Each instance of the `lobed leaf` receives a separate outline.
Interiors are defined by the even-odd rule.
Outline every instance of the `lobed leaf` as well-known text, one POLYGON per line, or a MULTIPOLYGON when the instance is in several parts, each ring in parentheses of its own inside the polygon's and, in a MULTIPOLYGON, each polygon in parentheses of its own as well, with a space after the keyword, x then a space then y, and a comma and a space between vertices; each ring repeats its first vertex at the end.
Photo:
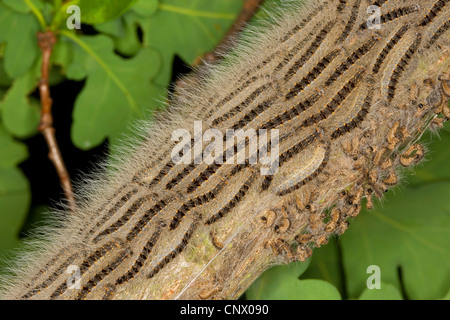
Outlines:
POLYGON ((36 99, 27 97, 35 87, 37 83, 37 79, 36 70, 32 69, 23 76, 15 79, 13 83, 0 102, 0 110, 2 115, 3 123, 7 131, 13 135, 20 138, 26 138, 36 133, 40 119, 40 108, 39 103, 36 99))
POLYGON ((361 295, 360 294, 359 300, 403 300, 402 296, 398 289, 393 285, 387 283, 381 282, 381 288, 379 289, 370 289, 366 288, 361 295))
POLYGON ((331 238, 328 244, 314 250, 308 269, 302 274, 301 279, 318 279, 326 281, 338 288, 340 292, 344 293, 344 286, 343 271, 341 265, 341 254, 339 248, 339 241, 335 238, 331 238))
POLYGON ((38 55, 39 51, 36 36, 39 26, 38 22, 34 16, 30 14, 20 14, 8 8, 1 3, 0 4, 0 43, 5 42, 6 44, 4 55, 4 67, 7 75, 11 78, 15 78, 23 76, 33 65, 38 55))
POLYGON ((144 17, 149 17, 154 14, 157 10, 159 4, 159 0, 138 0, 138 2, 133 6, 131 10, 140 15, 144 17))
POLYGON ((162 69, 155 80, 159 85, 166 86, 169 84, 171 77, 171 68, 173 59, 175 55, 179 55, 183 60, 189 64, 193 64, 196 58, 200 57, 205 53, 212 50, 232 24, 242 6, 242 1, 238 0, 211 1, 209 0, 187 1, 181 0, 161 0, 158 5, 158 10, 149 17, 144 17, 134 14, 133 18, 141 27, 143 31, 143 43, 145 47, 152 47, 159 51, 162 58, 162 69))
POLYGON ((27 149, 25 145, 13 139, 13 138, 5 129, 0 122, 0 148, 1 152, 0 163, 0 167, 13 167, 28 158, 28 153, 27 149))
POLYGON ((73 115, 72 140, 77 147, 84 150, 89 149, 101 143, 106 138, 116 139, 125 132, 127 124, 134 119, 138 119, 144 117, 144 110, 152 110, 159 106, 157 99, 161 99, 166 91, 154 84, 152 80, 159 70, 160 62, 159 56, 155 50, 149 48, 141 50, 135 57, 127 60, 115 55, 112 40, 106 36, 84 36, 78 37, 67 34, 77 45, 74 51, 74 60, 67 70, 67 78, 77 80, 87 78, 85 86, 77 98, 73 115))
POLYGON ((365 285, 368 275, 366 271, 368 266, 375 265, 380 267, 382 281, 394 284, 399 290, 401 275, 407 298, 412 299, 436 299, 442 297, 450 286, 450 238, 447 233, 450 228, 450 204, 447 199, 450 192, 450 181, 444 182, 435 182, 408 188, 395 198, 392 192, 387 195, 383 208, 379 205, 370 212, 363 211, 341 238, 343 254, 344 268, 346 274, 348 292, 351 297, 355 297, 360 294, 365 285))
POLYGON ((129 9, 131 6, 137 2, 137 0, 80 0, 75 3, 80 7, 81 17, 82 22, 88 24, 93 24, 105 22, 113 19, 119 16, 129 9))
POLYGON ((308 262, 303 263, 298 262, 287 265, 273 267, 265 272, 255 282, 246 292, 246 298, 250 300, 340 300, 341 298, 337 289, 327 281, 310 279, 306 280, 299 280, 298 277, 305 271, 308 266, 308 262))
POLYGON ((21 245, 18 235, 27 215, 31 198, 30 189, 28 181, 22 172, 18 169, 14 167, 0 167, 0 221, 2 222, 0 225, 0 257, 4 257, 10 254, 9 250, 17 247, 21 245))
MULTIPOLYGON (((2 3, 9 8, 19 13, 29 13, 31 10, 24 0, 1 0, 2 3)), ((28 0, 31 1, 36 8, 40 10, 43 9, 44 5, 41 0, 28 0)))

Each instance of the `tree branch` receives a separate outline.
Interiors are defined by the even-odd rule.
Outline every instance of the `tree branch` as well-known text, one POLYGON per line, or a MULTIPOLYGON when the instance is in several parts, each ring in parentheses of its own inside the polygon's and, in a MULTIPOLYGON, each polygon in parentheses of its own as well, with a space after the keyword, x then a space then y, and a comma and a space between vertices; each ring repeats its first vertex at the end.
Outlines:
POLYGON ((50 59, 54 45, 56 42, 56 38, 53 32, 49 31, 45 32, 40 32, 37 34, 38 44, 42 52, 42 56, 41 77, 39 87, 41 102, 41 117, 39 126, 39 130, 44 137, 49 148, 49 159, 51 160, 55 167, 61 182, 70 210, 74 211, 76 206, 70 179, 56 139, 55 132, 53 125, 53 119, 51 111, 52 107, 52 99, 50 94, 49 83, 50 59))

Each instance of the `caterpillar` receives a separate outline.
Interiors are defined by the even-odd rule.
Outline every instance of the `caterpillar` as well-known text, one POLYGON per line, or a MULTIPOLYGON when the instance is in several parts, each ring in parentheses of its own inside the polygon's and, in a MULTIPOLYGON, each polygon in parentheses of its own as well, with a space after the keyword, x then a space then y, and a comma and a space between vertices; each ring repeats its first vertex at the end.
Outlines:
POLYGON ((370 209, 373 197, 379 197, 398 182, 397 168, 415 165, 423 159, 425 150, 417 141, 423 132, 449 116, 447 102, 450 95, 449 22, 449 0, 292 0, 280 5, 277 12, 266 25, 253 28, 243 34, 240 44, 220 61, 202 68, 186 79, 187 87, 178 88, 164 111, 153 121, 139 128, 145 139, 126 150, 123 157, 95 175, 95 179, 79 190, 78 209, 66 215, 60 226, 43 230, 45 240, 35 241, 10 270, 16 274, 4 281, 1 298, 9 299, 235 299, 270 265, 308 259, 314 248, 326 244, 330 236, 344 233, 351 218, 358 216, 364 197, 370 209), (202 161, 202 153, 212 144, 223 152, 212 152, 213 164, 202 161), (203 132, 215 129, 214 142, 203 146, 203 132), (243 133, 243 139, 226 136, 230 130, 243 133), (177 162, 172 158, 173 150, 181 157, 192 161, 177 162), (379 8, 379 24, 368 8, 379 8), (195 122, 203 124, 200 132, 195 132, 195 122), (275 129, 278 135, 266 135, 275 129))

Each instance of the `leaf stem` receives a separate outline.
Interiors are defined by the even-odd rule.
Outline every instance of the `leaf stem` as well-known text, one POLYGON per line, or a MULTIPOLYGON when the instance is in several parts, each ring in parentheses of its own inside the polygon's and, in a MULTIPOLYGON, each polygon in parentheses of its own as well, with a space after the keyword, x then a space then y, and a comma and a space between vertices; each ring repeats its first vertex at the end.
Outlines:
POLYGON ((167 11, 185 15, 190 16, 202 17, 206 18, 219 19, 232 20, 235 18, 235 14, 229 13, 221 13, 209 12, 193 10, 179 7, 165 4, 159 4, 158 7, 159 9, 167 11))
POLYGON ((38 9, 33 3, 31 0, 24 0, 26 4, 30 9, 36 17, 39 22, 43 31, 47 29, 47 25, 45 20, 42 14, 38 9))

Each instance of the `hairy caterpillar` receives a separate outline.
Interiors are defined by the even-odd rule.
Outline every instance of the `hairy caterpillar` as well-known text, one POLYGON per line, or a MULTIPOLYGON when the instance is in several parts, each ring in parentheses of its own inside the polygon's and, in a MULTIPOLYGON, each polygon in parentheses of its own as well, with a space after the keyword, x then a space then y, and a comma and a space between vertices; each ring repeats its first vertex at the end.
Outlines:
MULTIPOLYGON (((18 274, 6 282, 2 297, 21 299, 80 299, 237 298, 263 270, 272 264, 307 258, 314 247, 324 245, 330 235, 344 233, 349 219, 359 213, 362 198, 367 198, 369 208, 373 194, 378 197, 398 181, 395 168, 417 164, 424 156, 424 148, 414 142, 428 126, 438 126, 437 115, 450 116, 446 104, 449 94, 449 0, 307 0, 302 7, 299 1, 292 1, 283 8, 269 26, 249 32, 247 41, 221 62, 186 80, 192 86, 180 90, 158 121, 142 129, 145 141, 132 149, 110 170, 98 175, 80 194, 84 198, 77 212, 69 214, 61 227, 45 231, 45 240, 34 244, 40 252, 27 254, 11 269, 18 274), (177 143, 171 139, 173 131, 184 128, 190 131, 195 121, 202 121, 203 131, 215 127, 225 136, 226 129, 279 130, 278 171, 272 175, 260 175, 262 164, 213 162, 174 164, 170 155, 177 143), (368 7, 374 5, 380 8, 380 28, 368 28, 368 7), (78 279, 66 271, 78 269, 78 279)), ((258 144, 258 152, 271 146, 272 141, 258 144)), ((253 156, 249 146, 240 152, 253 156)), ((194 132, 194 158, 198 155, 194 132)), ((223 160, 226 152, 214 155, 223 160)))

